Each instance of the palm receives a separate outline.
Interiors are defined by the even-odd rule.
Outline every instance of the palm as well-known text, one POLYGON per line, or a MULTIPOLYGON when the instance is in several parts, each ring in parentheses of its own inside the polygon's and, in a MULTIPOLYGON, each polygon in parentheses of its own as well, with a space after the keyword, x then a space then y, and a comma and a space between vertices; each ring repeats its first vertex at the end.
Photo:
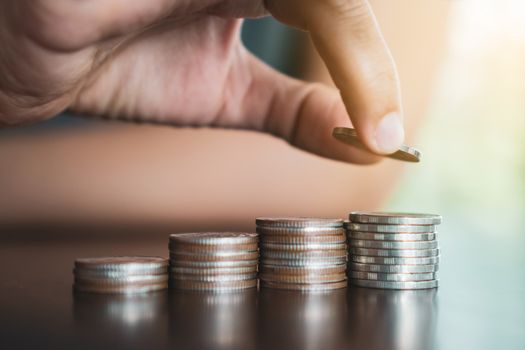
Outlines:
POLYGON ((73 108, 85 112, 131 119, 138 119, 185 125, 205 125, 214 124, 224 126, 233 125, 237 113, 247 97, 245 93, 251 80, 249 67, 251 58, 243 49, 239 37, 240 21, 220 19, 216 17, 203 16, 189 23, 180 24, 166 23, 147 31, 116 48, 110 58, 101 64, 97 70, 91 73, 73 108))

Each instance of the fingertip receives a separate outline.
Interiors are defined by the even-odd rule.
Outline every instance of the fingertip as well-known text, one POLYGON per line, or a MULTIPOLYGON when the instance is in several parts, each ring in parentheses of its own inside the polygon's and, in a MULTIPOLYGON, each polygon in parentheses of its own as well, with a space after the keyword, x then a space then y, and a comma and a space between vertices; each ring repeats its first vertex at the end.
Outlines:
POLYGON ((333 128, 338 126, 353 127, 345 106, 338 91, 334 89, 318 84, 310 84, 311 90, 302 103, 301 114, 299 117, 300 122, 296 126, 296 131, 294 139, 290 140, 293 145, 300 148, 324 157, 343 162, 361 165, 370 165, 375 164, 385 158, 368 150, 364 150, 341 142, 332 136, 333 128))
POLYGON ((371 118, 358 119, 355 124, 355 128, 361 142, 373 153, 377 155, 387 155, 396 152, 402 145, 404 141, 405 135, 404 129, 400 115, 396 112, 391 112, 378 119, 375 120, 371 118))
MULTIPOLYGON (((379 155, 386 155, 395 152, 402 144, 404 137, 401 114, 401 105, 398 76, 393 58, 385 43, 374 16, 366 1, 351 2, 332 2, 337 5, 337 11, 329 11, 330 14, 337 13, 341 20, 328 22, 324 21, 316 22, 325 24, 311 27, 311 35, 314 43, 325 63, 336 85, 340 90, 349 115, 354 125, 360 140, 370 152, 379 155)), ((325 18, 325 14, 319 12, 318 18, 325 18)))
POLYGON ((398 113, 393 112, 384 116, 378 123, 373 136, 373 142, 377 148, 373 150, 380 154, 390 154, 398 150, 401 146, 404 140, 405 134, 401 119, 398 113))
POLYGON ((316 83, 307 83, 296 80, 270 69, 254 57, 251 62, 254 74, 254 81, 252 91, 271 91, 271 94, 263 95, 259 93, 255 95, 248 95, 247 111, 260 110, 266 110, 260 116, 260 121, 256 123, 258 129, 282 138, 294 146, 303 150, 323 157, 354 164, 366 165, 378 163, 383 157, 367 150, 363 150, 341 142, 332 136, 333 127, 353 127, 339 90, 316 83), (264 109, 259 106, 269 104, 264 109))

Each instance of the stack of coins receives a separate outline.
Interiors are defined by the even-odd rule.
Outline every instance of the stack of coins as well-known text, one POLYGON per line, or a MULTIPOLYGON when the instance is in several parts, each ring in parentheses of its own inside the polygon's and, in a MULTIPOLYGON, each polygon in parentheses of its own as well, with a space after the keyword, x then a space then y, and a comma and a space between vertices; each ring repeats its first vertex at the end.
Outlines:
POLYGON ((123 257, 82 258, 75 260, 74 277, 74 290, 78 292, 107 293, 119 293, 128 294, 148 292, 166 289, 168 285, 168 263, 167 259, 156 257, 123 257))
POLYGON ((178 289, 202 291, 225 292, 257 287, 258 237, 257 233, 244 233, 218 232, 216 233, 183 233, 170 235, 169 249, 170 253, 170 280, 173 287, 178 289))
POLYGON ((429 214, 354 212, 353 212, 349 215, 350 221, 345 223, 349 248, 349 259, 348 274, 351 284, 364 287, 387 289, 419 289, 436 288, 438 284, 439 249, 436 237, 436 225, 441 224, 441 216, 429 214))
POLYGON ((261 262, 259 268, 260 287, 307 291, 323 291, 347 287, 346 274, 347 250, 343 225, 343 221, 339 219, 289 218, 257 218, 256 223, 260 239, 261 262))

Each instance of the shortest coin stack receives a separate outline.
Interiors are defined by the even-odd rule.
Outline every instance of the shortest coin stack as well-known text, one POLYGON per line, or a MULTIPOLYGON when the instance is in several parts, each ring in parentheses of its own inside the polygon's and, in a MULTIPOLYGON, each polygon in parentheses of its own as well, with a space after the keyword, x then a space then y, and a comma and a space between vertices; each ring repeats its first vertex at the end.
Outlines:
POLYGON ((209 233, 183 233, 170 235, 169 249, 170 253, 170 267, 171 285, 177 289, 200 291, 227 292, 257 287, 258 239, 258 235, 254 233, 211 232, 209 233))
POLYGON ((258 232, 260 236, 261 262, 259 268, 259 275, 261 287, 306 291, 327 291, 347 287, 346 275, 347 249, 342 219, 290 218, 257 218, 256 223, 258 232))
POLYGON ((115 293, 128 294, 149 292, 166 289, 168 285, 168 263, 167 259, 156 257, 131 257, 124 256, 120 257, 82 258, 75 260, 74 277, 74 290, 78 292, 103 293, 115 293))
POLYGON ((351 284, 363 287, 386 289, 425 289, 438 287, 439 250, 436 235, 436 225, 441 224, 441 216, 429 214, 353 212, 349 214, 350 222, 345 223, 348 241, 350 261, 348 267, 348 276, 351 284))

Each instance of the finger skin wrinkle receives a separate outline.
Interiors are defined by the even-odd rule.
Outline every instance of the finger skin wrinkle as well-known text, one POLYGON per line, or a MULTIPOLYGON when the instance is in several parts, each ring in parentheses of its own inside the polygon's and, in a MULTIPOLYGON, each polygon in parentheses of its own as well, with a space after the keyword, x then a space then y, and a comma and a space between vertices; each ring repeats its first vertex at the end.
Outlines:
POLYGON ((221 107, 211 125, 222 127, 231 127, 263 131, 266 129, 265 125, 275 96, 275 92, 272 85, 266 84, 265 80, 260 77, 261 70, 265 71, 268 68, 254 56, 245 48, 239 44, 235 49, 235 54, 231 61, 224 83, 224 87, 221 107))
POLYGON ((23 0, 18 3, 17 10, 18 15, 22 32, 31 40, 38 45, 50 51, 61 52, 74 52, 86 46, 94 32, 100 30, 96 22, 90 23, 85 23, 85 16, 81 17, 74 12, 70 11, 71 6, 60 0, 53 2, 38 0, 31 1, 23 0))
POLYGON ((222 79, 223 91, 222 104, 214 119, 213 124, 226 126, 242 124, 243 115, 242 106, 253 83, 253 78, 249 68, 249 63, 248 61, 249 55, 240 42, 234 40, 240 32, 241 25, 241 21, 236 20, 231 22, 226 22, 232 24, 228 25, 227 24, 222 46, 230 49, 224 50, 224 57, 223 61, 228 63, 228 67, 222 79), (238 93, 239 89, 243 93, 238 93))
POLYGON ((82 48, 117 36, 132 34, 154 23, 166 20, 183 20, 189 16, 206 14, 214 8, 225 8, 216 14, 219 16, 235 17, 236 12, 232 10, 232 6, 237 4, 239 18, 253 13, 253 17, 264 14, 264 8, 259 0, 253 0, 245 1, 233 0, 226 2, 222 0, 130 0, 20 0, 13 3, 17 16, 17 25, 22 27, 27 36, 40 45, 50 50, 60 52, 67 52, 76 51, 82 48))
MULTIPOLYGON (((273 91, 264 125, 264 130, 276 136, 283 138, 289 142, 294 138, 295 130, 300 122, 300 113, 306 97, 313 91, 313 84, 303 85, 301 84, 293 87, 284 85, 276 87, 273 91)), ((291 83, 295 85, 296 82, 290 78, 289 84, 291 83)))
MULTIPOLYGON (((298 107, 296 112, 293 117, 290 129, 286 136, 285 136, 289 143, 293 145, 297 145, 297 137, 300 127, 303 125, 302 122, 304 119, 304 117, 308 111, 307 109, 307 105, 310 100, 315 92, 314 86, 308 86, 307 91, 301 99, 298 107)), ((335 103, 332 103, 331 110, 334 107, 335 103)), ((320 116, 318 117, 322 118, 325 116, 320 116)))
POLYGON ((246 65, 243 59, 239 58, 242 54, 237 48, 235 51, 237 56, 233 61, 236 63, 232 63, 232 60, 227 60, 230 62, 222 84, 224 87, 222 90, 221 105, 210 124, 215 126, 228 127, 236 125, 245 126, 247 120, 249 116, 243 116, 242 109, 243 101, 247 100, 247 96, 253 91, 253 78, 251 74, 247 73, 246 65), (244 91, 239 97, 236 93, 236 89, 244 91))
POLYGON ((119 35, 129 34, 150 24, 180 13, 187 15, 198 11, 209 2, 173 0, 157 0, 139 1, 117 0, 86 0, 82 1, 68 0, 19 0, 17 6, 18 20, 29 38, 49 50, 60 52, 67 52, 76 51, 82 48, 119 35))
POLYGON ((321 2, 321 3, 331 10, 338 14, 340 18, 346 17, 347 18, 353 18, 351 19, 366 17, 369 15, 369 6, 366 0, 325 0, 321 2))

